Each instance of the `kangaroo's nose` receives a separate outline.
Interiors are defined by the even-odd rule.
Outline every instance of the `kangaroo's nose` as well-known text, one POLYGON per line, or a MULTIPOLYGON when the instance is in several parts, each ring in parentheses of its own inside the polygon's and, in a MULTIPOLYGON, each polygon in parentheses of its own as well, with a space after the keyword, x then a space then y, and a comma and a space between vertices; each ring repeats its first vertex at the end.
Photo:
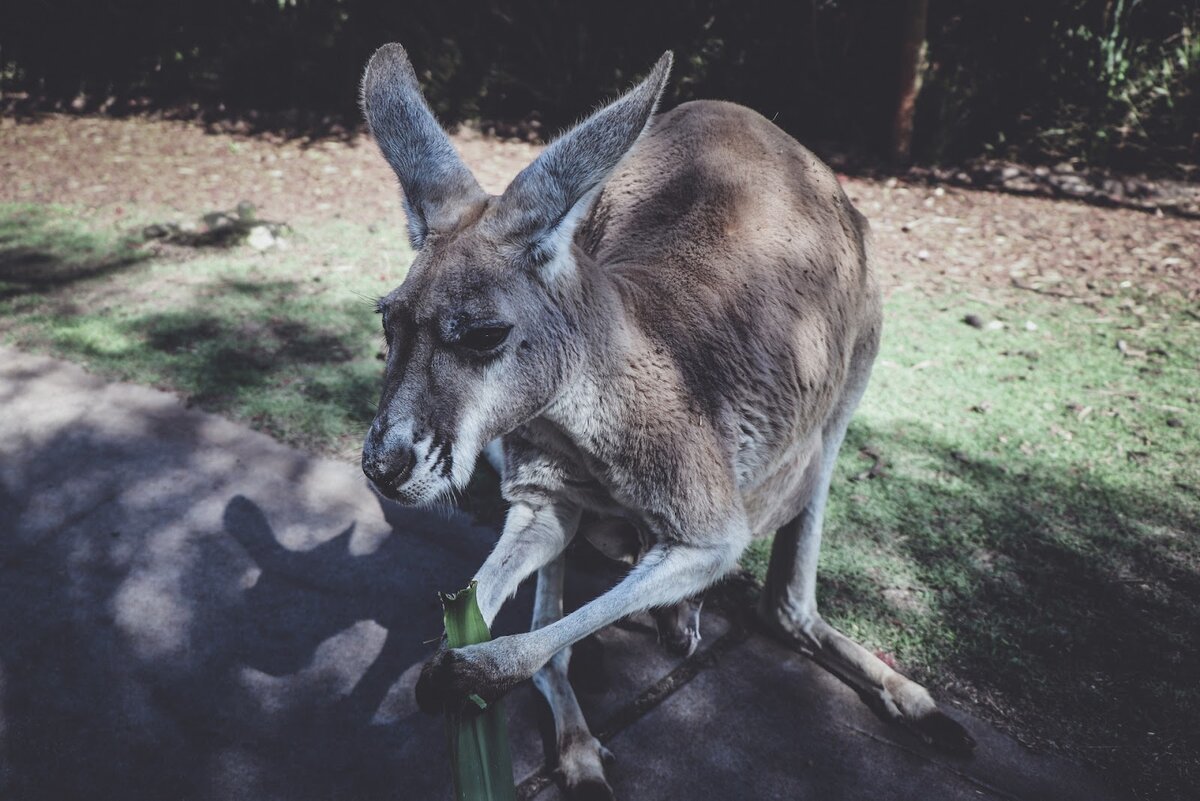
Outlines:
POLYGON ((416 453, 410 448, 402 448, 389 453, 373 449, 370 453, 364 448, 362 463, 364 474, 381 489, 389 489, 399 487, 411 476, 416 462, 416 453))

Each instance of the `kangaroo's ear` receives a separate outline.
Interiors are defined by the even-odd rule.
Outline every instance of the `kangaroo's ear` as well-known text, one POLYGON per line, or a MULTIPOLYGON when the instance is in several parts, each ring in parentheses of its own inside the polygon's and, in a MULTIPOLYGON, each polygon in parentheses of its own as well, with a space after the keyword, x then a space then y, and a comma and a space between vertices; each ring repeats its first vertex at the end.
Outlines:
POLYGON ((626 94, 601 109, 557 139, 530 165, 515 178, 502 197, 498 207, 511 218, 510 231, 525 249, 534 264, 544 263, 570 246, 575 228, 608 178, 647 128, 664 89, 672 63, 672 53, 668 50, 657 62, 646 79, 626 94))
POLYGON ((397 175, 403 189, 410 239, 415 248, 420 248, 429 232, 452 228, 466 207, 487 197, 459 157, 422 96, 416 76, 403 46, 393 43, 379 47, 368 63, 361 87, 361 104, 371 132, 386 159, 397 175))

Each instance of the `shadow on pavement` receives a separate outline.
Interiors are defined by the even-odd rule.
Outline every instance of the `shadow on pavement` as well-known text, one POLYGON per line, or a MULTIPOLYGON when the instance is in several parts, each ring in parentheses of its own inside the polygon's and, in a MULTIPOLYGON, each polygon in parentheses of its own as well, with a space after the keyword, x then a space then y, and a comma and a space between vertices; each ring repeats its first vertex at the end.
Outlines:
MULTIPOLYGON (((431 799, 449 795, 442 721, 416 712, 411 693, 420 665, 442 630, 436 591, 461 588, 485 557, 497 534, 458 515, 406 510, 379 501, 352 467, 307 456, 223 419, 191 411, 163 392, 101 381, 68 364, 0 350, 0 491, 0 799, 57 801, 431 799)), ((987 657, 991 644, 978 639, 991 630, 1024 647, 1026 665, 994 665, 997 683, 1068 675, 1081 660, 1098 660, 1112 684, 1148 701, 1146 717, 1169 725, 1187 715, 1165 707, 1159 694, 1175 687, 1171 662, 1149 667, 1111 660, 1114 637, 1146 653, 1195 654, 1186 634, 1194 620, 1195 573, 1169 559, 1173 551, 1147 537, 1103 542, 1110 561, 1098 563, 1077 535, 1139 515, 1145 525, 1196 530, 1185 510, 1162 509, 1045 475, 1030 466, 1020 481, 981 460, 943 452, 929 432, 855 431, 879 441, 892 459, 941 456, 966 486, 893 480, 893 510, 925 538, 896 538, 895 554, 939 575, 966 574, 962 587, 941 596, 939 611, 964 646, 958 658, 987 657), (1062 651, 1039 646, 1040 624, 1078 631, 1062 651), (1131 565, 1167 597, 1140 596, 1123 579, 1131 565), (936 537, 974 520, 975 551, 936 537), (1095 618, 1078 618, 1072 594, 1090 598, 1095 618), (998 561, 958 565, 984 549, 998 561), (995 621, 983 631, 969 625, 972 615, 995 621)), ((1016 744, 973 721, 972 733, 989 737, 973 767, 947 766, 877 721, 843 686, 806 661, 754 637, 615 734, 615 785, 625 798, 691 798, 757 787, 759 796, 866 797, 888 787, 892 798, 961 797, 974 797, 981 784, 1015 790, 1032 763, 1016 744)), ((647 629, 613 626, 575 653, 577 666, 593 668, 576 686, 585 711, 598 728, 674 669, 647 629)), ((510 709, 518 781, 540 767, 543 755, 531 732, 547 731, 545 710, 527 685, 516 689, 510 709)), ((497 635, 525 629, 531 604, 527 587, 497 620, 497 635)), ((1061 762, 1046 760, 1037 793, 1064 785, 1061 762)), ((853 521, 884 537, 893 532, 864 513, 853 521)), ((580 601, 583 583, 572 579, 568 607, 580 601)), ((853 586, 833 593, 869 605, 853 586)), ((1187 744, 1193 732, 1155 728, 1187 744)), ((706 620, 706 636, 721 637, 706 620)))
MULTIPOLYGON (((0 450, 0 795, 6 799, 220 799, 437 798, 447 794, 442 720, 417 713, 410 697, 417 670, 441 632, 436 592, 463 585, 491 547, 495 533, 454 516, 389 508, 386 523, 375 498, 344 466, 312 460, 219 419, 181 410, 173 400, 140 408, 127 420, 96 422, 85 409, 91 401, 136 403, 139 398, 89 398, 82 392, 71 396, 61 418, 4 430, 0 450)), ((19 418, 47 398, 21 389, 41 381, 18 383, 3 402, 19 418)), ((525 627, 530 602, 525 592, 497 623, 498 632, 525 627)), ((128 387, 133 395, 168 396, 128 387)))

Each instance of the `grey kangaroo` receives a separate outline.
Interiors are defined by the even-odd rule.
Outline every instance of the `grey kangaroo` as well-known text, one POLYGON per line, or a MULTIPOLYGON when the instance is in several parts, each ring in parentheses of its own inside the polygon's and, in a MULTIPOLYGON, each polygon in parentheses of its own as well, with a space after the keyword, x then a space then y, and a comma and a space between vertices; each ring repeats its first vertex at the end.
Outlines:
POLYGON ((690 102, 655 117, 672 61, 665 53, 643 82, 557 139, 498 196, 486 195, 458 156, 423 99, 405 50, 391 43, 374 53, 363 80, 362 103, 371 132, 400 181, 415 259, 404 282, 377 304, 388 345, 383 396, 363 448, 362 468, 381 494, 407 504, 424 504, 465 486, 482 451, 498 437, 503 449, 502 493, 512 505, 497 545, 477 574, 480 608, 488 624, 524 578, 538 572, 533 629, 484 644, 439 652, 425 665, 416 689, 419 706, 431 712, 474 694, 493 700, 531 676, 553 711, 564 781, 573 798, 611 797, 603 767, 610 754, 590 733, 566 676, 571 645, 626 615, 655 608, 672 641, 686 651, 698 640, 699 594, 733 568, 752 538, 776 534, 760 614, 772 632, 873 696, 892 717, 947 748, 968 751, 974 744, 965 730, 938 710, 929 693, 821 619, 814 594, 822 523, 836 455, 869 376, 880 338, 881 303, 869 248, 868 227, 827 166, 761 115, 729 102, 690 102), (611 591, 563 616, 563 550, 577 534, 637 563, 611 591))

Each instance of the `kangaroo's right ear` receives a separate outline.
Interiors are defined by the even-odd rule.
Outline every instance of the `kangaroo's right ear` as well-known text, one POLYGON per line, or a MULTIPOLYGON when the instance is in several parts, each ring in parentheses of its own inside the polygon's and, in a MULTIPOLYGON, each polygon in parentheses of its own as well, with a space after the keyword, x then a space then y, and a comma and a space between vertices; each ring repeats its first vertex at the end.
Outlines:
POLYGON ((575 228, 606 181, 647 128, 666 84, 673 58, 669 50, 660 58, 644 81, 623 96, 598 111, 548 146, 542 154, 513 180, 499 201, 499 206, 509 217, 512 236, 521 241, 532 263, 540 265, 570 246, 575 228))
POLYGON ((386 159, 397 175, 403 189, 410 239, 415 249, 420 249, 429 232, 453 228, 465 207, 486 197, 476 180, 461 160, 423 98, 416 76, 406 53, 401 45, 393 43, 379 47, 368 63, 361 88, 361 103, 371 132, 386 159))

